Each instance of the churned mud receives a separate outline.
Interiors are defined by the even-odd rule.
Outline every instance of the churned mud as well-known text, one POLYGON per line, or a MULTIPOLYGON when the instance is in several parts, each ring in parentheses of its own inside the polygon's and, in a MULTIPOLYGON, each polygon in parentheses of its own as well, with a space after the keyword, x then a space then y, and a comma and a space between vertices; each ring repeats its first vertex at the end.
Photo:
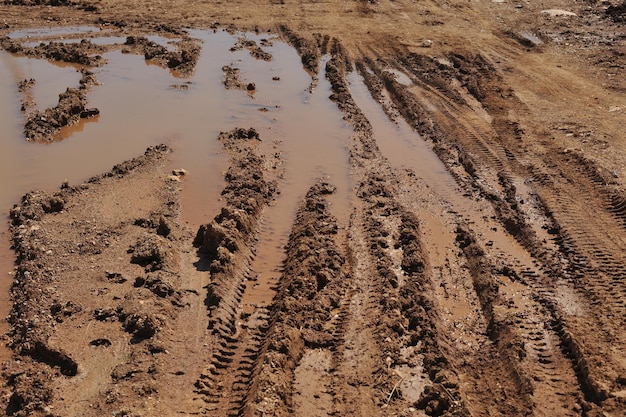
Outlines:
POLYGON ((626 412, 626 296, 625 275, 626 175, 622 120, 626 111, 624 5, 618 1, 595 3, 419 3, 402 1, 300 2, 149 3, 80 1, 11 2, 1 5, 0 38, 0 93, 2 205, 8 220, 0 245, 2 329, 0 411, 11 416, 137 416, 170 415, 239 416, 623 416, 626 412))

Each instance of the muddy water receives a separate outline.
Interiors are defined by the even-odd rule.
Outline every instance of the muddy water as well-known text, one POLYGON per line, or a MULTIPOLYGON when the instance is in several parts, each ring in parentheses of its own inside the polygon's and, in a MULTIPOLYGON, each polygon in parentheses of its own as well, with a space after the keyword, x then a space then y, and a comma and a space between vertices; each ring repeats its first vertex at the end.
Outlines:
MULTIPOLYGON (((222 32, 192 31, 191 36, 202 40, 202 52, 194 75, 188 79, 176 78, 169 70, 146 64, 143 57, 115 51, 105 54, 107 65, 93 70, 101 85, 93 87, 88 96, 89 106, 100 109, 100 115, 61 131, 56 142, 45 145, 25 142, 22 132, 23 116, 19 109, 23 98, 17 91, 18 81, 33 78, 37 81, 31 91, 37 109, 55 105, 59 94, 69 87, 77 87, 80 75, 74 66, 53 64, 44 60, 21 58, 0 51, 0 72, 9 76, 0 77, 0 125, 4 128, 0 137, 0 211, 4 213, 25 193, 32 189, 54 190, 65 180, 74 185, 109 169, 114 165, 142 153, 147 146, 165 142, 173 148, 171 168, 185 168, 189 173, 183 180, 182 197, 183 217, 192 229, 212 219, 223 204, 219 199, 228 159, 217 140, 218 133, 237 127, 255 127, 263 140, 261 153, 280 152, 283 159, 284 176, 279 185, 281 192, 274 205, 268 208, 263 218, 254 270, 261 278, 252 298, 262 304, 271 300, 270 283, 280 269, 283 251, 298 203, 317 178, 326 178, 339 189, 331 199, 334 213, 341 214, 343 223, 347 223, 349 183, 347 142, 350 132, 344 125, 340 113, 328 98, 330 91, 322 73, 316 91, 307 91, 312 79, 302 68, 300 59, 292 48, 274 39, 272 46, 262 47, 275 58, 270 62, 256 60, 245 50, 230 52, 238 37, 222 32), (224 89, 222 67, 229 64, 241 69, 241 80, 256 83, 256 94, 224 89)), ((25 42, 96 36, 99 43, 108 43, 99 28, 79 27, 63 31, 38 29, 11 34, 13 38, 23 38, 25 42)), ((5 245, 0 245, 0 294, 7 294, 14 257, 5 245)), ((0 299, 0 315, 8 314, 9 304, 5 297, 0 299)), ((167 44, 167 38, 154 38, 158 43, 167 44)), ((265 36, 247 35, 258 42, 265 36)), ((110 43, 119 43, 119 37, 110 37, 110 43)))
MULTIPOLYGON (((350 211, 349 196, 351 187, 347 146, 352 131, 345 124, 335 105, 327 99, 331 93, 331 87, 323 71, 319 75, 319 85, 311 93, 307 88, 311 80, 306 74, 300 74, 298 81, 292 78, 283 85, 267 85, 267 79, 257 84, 259 92, 255 99, 271 110, 267 113, 261 111, 259 117, 271 119, 271 123, 261 136, 272 140, 271 150, 265 143, 266 154, 276 148, 284 152, 285 166, 284 179, 279 182, 280 194, 274 205, 268 208, 261 221, 261 234, 257 247, 257 255, 251 269, 258 275, 242 299, 245 312, 251 312, 256 306, 267 306, 271 301, 272 287, 280 278, 284 250, 297 208, 308 190, 318 179, 326 180, 338 189, 330 199, 331 210, 343 228, 347 225, 350 211), (298 91, 295 96, 285 95, 284 91, 298 91)), ((271 72, 283 80, 288 67, 274 66, 271 72)), ((255 67, 251 73, 261 70, 255 67)), ((299 59, 295 56, 290 59, 299 59)))

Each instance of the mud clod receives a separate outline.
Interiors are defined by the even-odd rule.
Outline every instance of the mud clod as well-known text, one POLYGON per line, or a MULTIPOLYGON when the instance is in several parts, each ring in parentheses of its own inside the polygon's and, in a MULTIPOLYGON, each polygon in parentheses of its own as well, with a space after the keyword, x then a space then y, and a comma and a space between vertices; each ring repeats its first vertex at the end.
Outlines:
POLYGON ((86 109, 87 101, 87 93, 96 82, 94 74, 87 70, 83 70, 80 88, 69 88, 63 93, 59 95, 59 101, 56 107, 46 109, 45 111, 35 111, 28 115, 24 128, 24 133, 27 140, 41 142, 48 142, 53 141, 56 134, 63 128, 75 124, 82 118, 88 118, 97 116, 100 110, 93 108, 86 109))
POLYGON ((167 251, 166 244, 160 237, 149 234, 141 238, 127 250, 131 255, 130 263, 135 263, 145 267, 148 270, 157 270, 162 269, 167 256, 167 251))

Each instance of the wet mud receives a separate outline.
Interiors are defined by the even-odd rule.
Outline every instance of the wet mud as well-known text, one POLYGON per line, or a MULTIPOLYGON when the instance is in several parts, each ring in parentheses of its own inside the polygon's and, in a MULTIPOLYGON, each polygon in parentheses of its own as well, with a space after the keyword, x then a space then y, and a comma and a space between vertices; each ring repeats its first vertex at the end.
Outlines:
MULTIPOLYGON (((1 85, 14 100, 14 114, 24 113, 25 138, 59 147, 86 136, 68 129, 91 117, 94 126, 104 124, 108 113, 119 123, 129 123, 117 108, 97 98, 109 82, 117 92, 136 87, 132 96, 144 95, 155 103, 136 123, 158 116, 166 123, 187 125, 163 145, 150 145, 140 157, 124 157, 111 169, 81 182, 57 180, 57 191, 29 191, 9 211, 8 223, 15 264, 10 276, 11 307, 2 374, 6 416, 176 415, 237 416, 619 416, 626 410, 624 239, 626 201, 618 152, 606 157, 612 123, 599 121, 594 131, 586 131, 582 112, 579 125, 549 119, 528 102, 545 104, 530 75, 510 63, 536 65, 533 77, 550 79, 533 60, 552 58, 554 19, 566 19, 575 33, 578 14, 547 14, 540 10, 543 32, 524 26, 494 30, 503 43, 474 50, 462 42, 440 48, 440 40, 399 41, 369 24, 366 38, 377 36, 378 44, 317 30, 316 20, 296 25, 273 22, 268 32, 251 19, 248 34, 237 33, 235 25, 212 22, 213 34, 164 23, 150 34, 119 18, 102 16, 115 41, 96 43, 98 32, 66 35, 80 42, 61 43, 55 34, 31 32, 39 45, 27 46, 18 33, 1 39, 6 58, 29 57, 76 64, 82 79, 60 96, 56 107, 37 109, 36 80, 20 76, 1 85), (111 64, 140 61, 144 72, 159 81, 156 93, 111 64), (180 139, 196 129, 201 130, 201 141, 180 139), (542 45, 531 44, 529 34, 537 33, 542 45), (191 124, 211 117, 216 124, 191 124), (134 82, 115 84, 125 76, 134 82)), ((577 12, 602 35, 620 21, 620 4, 577 12)), ((384 19, 389 12, 409 5, 367 1, 344 13, 357 22, 384 19)), ((433 15, 423 22, 435 32, 449 27, 433 15)), ((607 78, 604 93, 619 96, 619 88, 607 78)), ((316 5, 301 5, 300 13, 317 17, 316 5)), ((486 6, 464 6, 473 17, 486 6)), ((50 4, 79 11, 83 4, 50 4)), ((271 10, 281 10, 286 4, 272 1, 271 10)), ((160 125, 155 123, 149 134, 157 138, 160 125)), ((20 136, 19 122, 9 128, 20 136)))

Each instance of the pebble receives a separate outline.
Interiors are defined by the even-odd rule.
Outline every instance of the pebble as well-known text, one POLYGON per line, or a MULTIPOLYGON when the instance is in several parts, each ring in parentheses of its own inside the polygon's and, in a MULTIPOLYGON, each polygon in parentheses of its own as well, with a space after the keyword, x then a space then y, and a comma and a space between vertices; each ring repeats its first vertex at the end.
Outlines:
POLYGON ((184 169, 180 168, 182 169, 176 169, 172 171, 172 175, 179 177, 187 175, 188 171, 184 169))

